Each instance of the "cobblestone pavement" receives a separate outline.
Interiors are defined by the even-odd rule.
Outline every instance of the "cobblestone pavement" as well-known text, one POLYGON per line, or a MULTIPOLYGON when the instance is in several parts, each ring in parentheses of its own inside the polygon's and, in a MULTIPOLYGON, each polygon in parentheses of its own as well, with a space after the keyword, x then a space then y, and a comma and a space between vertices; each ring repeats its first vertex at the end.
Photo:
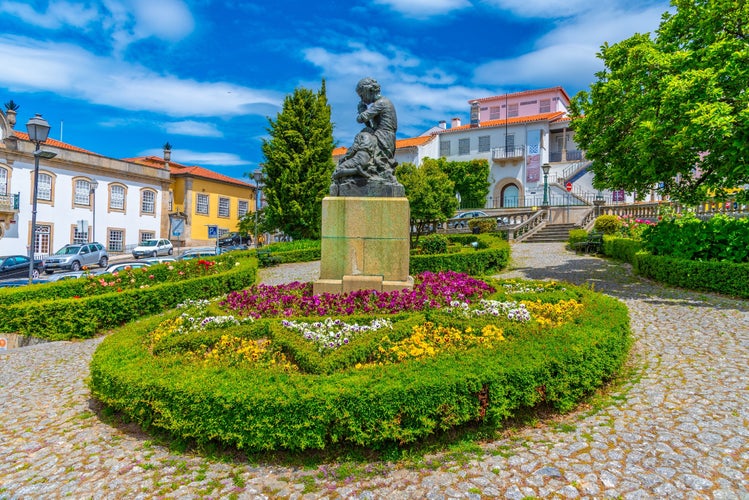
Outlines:
MULTIPOLYGON (((234 498, 429 498, 622 498, 749 499, 749 302, 664 287, 633 277, 626 265, 564 251, 562 244, 521 244, 513 247, 514 261, 505 276, 563 280, 592 284, 599 290, 623 300, 629 306, 635 342, 632 358, 633 374, 597 409, 587 409, 506 433, 505 437, 463 453, 434 455, 408 464, 329 464, 308 468, 205 457, 191 452, 173 451, 129 425, 107 423, 85 387, 89 361, 101 338, 78 342, 56 342, 11 350, 0 355, 0 498, 234 498)), ((315 279, 319 263, 273 267, 260 275, 265 282, 315 279)))

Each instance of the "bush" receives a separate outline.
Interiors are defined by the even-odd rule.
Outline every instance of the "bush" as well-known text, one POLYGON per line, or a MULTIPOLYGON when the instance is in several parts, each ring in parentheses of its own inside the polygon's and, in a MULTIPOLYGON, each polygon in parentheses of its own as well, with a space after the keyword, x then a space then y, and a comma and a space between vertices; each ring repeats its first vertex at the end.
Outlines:
POLYGON ((661 221, 658 225, 650 227, 643 232, 644 249, 654 255, 661 255, 690 260, 707 260, 726 261, 736 263, 749 262, 749 218, 739 219, 719 214, 705 221, 700 220, 692 214, 683 217, 661 221))
MULTIPOLYGON (((578 297, 582 304, 574 319, 549 328, 522 328, 510 319, 492 317, 470 318, 438 311, 393 316, 393 327, 384 334, 365 334, 328 355, 312 348, 312 344, 280 327, 280 320, 261 320, 227 328, 187 334, 176 342, 159 344, 158 337, 164 323, 176 319, 176 314, 151 318, 126 326, 104 339, 92 358, 89 383, 93 396, 143 426, 163 429, 178 437, 203 442, 215 441, 248 450, 289 450, 322 449, 338 442, 380 449, 411 443, 474 421, 497 427, 521 410, 543 403, 565 412, 613 375, 625 361, 630 342, 627 309, 620 301, 575 286, 564 292, 556 288, 547 295, 539 291, 534 308, 559 309, 554 297, 561 293, 578 297), (432 357, 409 358, 401 362, 365 365, 378 357, 383 342, 395 345, 431 321, 461 328, 503 328, 510 340, 466 350, 444 350, 432 357), (211 351, 233 343, 253 351, 264 337, 280 347, 258 367, 211 361, 211 351), (302 371, 287 369, 296 361, 302 371)), ((544 290, 550 284, 530 285, 544 290)), ((510 286, 526 286, 516 282, 510 286)))
POLYGON ((426 236, 420 240, 419 245, 423 254, 434 254, 447 253, 447 249, 449 241, 445 235, 439 234, 432 234, 426 236))
POLYGON ((622 222, 617 215, 602 215, 595 219, 594 227, 594 231, 602 233, 608 235, 615 235, 621 230, 622 226, 622 222))
POLYGON ((635 254, 642 249, 642 243, 638 240, 605 235, 603 239, 602 253, 608 257, 634 264, 635 254))
MULTIPOLYGON (((477 244, 476 250, 468 246, 464 251, 457 253, 450 253, 430 255, 411 255, 410 260, 410 273, 415 274, 427 271, 441 271, 448 270, 475 275, 483 275, 503 269, 508 265, 510 256, 510 245, 499 236, 492 234, 483 234, 479 235, 465 235, 471 236, 473 240, 465 238, 461 240, 477 244)), ((450 237, 450 241, 455 241, 454 237, 450 237)))
POLYGON ((744 298, 749 298, 749 263, 738 263, 711 261, 696 261, 657 255, 653 255, 647 252, 642 251, 635 254, 634 269, 638 274, 672 286, 676 286, 688 289, 713 292, 744 298))
POLYGON ((497 227, 496 219, 492 218, 474 218, 468 221, 468 225, 473 233, 487 233, 491 232, 496 231, 497 227))
POLYGON ((583 229, 574 229, 569 231, 568 246, 573 249, 576 243, 582 243, 587 241, 588 236, 588 232, 583 229))

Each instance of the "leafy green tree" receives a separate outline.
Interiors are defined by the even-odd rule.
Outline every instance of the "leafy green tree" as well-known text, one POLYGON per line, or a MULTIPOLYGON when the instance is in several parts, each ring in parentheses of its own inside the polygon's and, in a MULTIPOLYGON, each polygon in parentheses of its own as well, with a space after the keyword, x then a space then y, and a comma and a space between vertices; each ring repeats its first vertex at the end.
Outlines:
POLYGON ((282 110, 278 113, 275 121, 269 118, 269 140, 263 140, 262 149, 265 159, 262 170, 265 178, 263 191, 267 202, 265 209, 263 227, 281 231, 295 239, 307 238, 316 239, 320 238, 322 199, 328 192, 334 167, 332 152, 334 145, 330 108, 327 99, 324 80, 318 93, 305 88, 298 88, 290 95, 285 98, 282 110))
POLYGON ((457 201, 454 195, 454 184, 440 167, 438 161, 426 159, 420 168, 411 163, 400 164, 396 169, 396 176, 399 182, 403 184, 410 206, 411 225, 416 228, 416 232, 412 236, 411 246, 417 245, 420 235, 429 233, 434 223, 444 222, 452 216, 457 207, 457 201))
POLYGON ((475 159, 468 161, 447 161, 443 158, 436 160, 425 159, 425 161, 437 161, 440 167, 448 176, 455 186, 455 193, 460 195, 460 200, 461 208, 476 208, 483 207, 488 196, 490 184, 488 180, 490 169, 489 162, 485 159, 475 159))
POLYGON ((656 35, 638 34, 613 45, 604 44, 598 56, 606 65, 589 89, 576 95, 572 104, 572 125, 576 133, 575 139, 592 161, 595 188, 627 189, 642 196, 656 186, 665 194, 685 202, 695 202, 705 198, 711 191, 721 197, 729 189, 749 183, 749 30, 749 2, 731 0, 671 0, 676 13, 665 13, 656 35))

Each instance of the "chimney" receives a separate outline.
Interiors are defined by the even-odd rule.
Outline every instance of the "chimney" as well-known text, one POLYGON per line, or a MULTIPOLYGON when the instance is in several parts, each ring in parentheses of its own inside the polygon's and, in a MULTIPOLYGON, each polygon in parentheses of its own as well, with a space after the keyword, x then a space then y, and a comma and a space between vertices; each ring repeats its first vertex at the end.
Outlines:
POLYGON ((438 127, 444 130, 447 128, 446 122, 445 120, 441 120, 439 123, 438 127))
POLYGON ((451 128, 461 127, 461 122, 460 118, 454 117, 456 118, 452 118, 451 123, 451 128))

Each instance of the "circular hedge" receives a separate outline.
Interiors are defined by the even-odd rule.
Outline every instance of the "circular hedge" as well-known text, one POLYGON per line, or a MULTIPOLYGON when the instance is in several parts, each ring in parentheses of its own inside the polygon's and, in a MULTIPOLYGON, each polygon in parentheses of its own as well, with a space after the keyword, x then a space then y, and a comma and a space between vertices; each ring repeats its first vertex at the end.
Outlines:
MULTIPOLYGON (((316 343, 280 317, 238 321, 222 315, 215 304, 207 307, 215 314, 199 323, 213 322, 216 328, 201 329, 181 311, 150 318, 120 328, 101 343, 93 358, 89 383, 94 397, 143 426, 163 429, 176 436, 206 442, 213 440, 247 450, 288 450, 321 449, 333 443, 348 443, 375 448, 410 443, 466 423, 481 422, 497 426, 519 410, 543 403, 565 412, 616 373, 624 361, 631 341, 626 307, 617 300, 580 287, 533 282, 489 282, 498 290, 484 298, 524 303, 539 316, 523 323, 504 315, 466 313, 459 304, 388 315, 389 325, 376 330, 362 330, 329 349, 316 343), (429 355, 429 347, 416 342, 431 334, 444 347, 429 355), (565 320, 553 317, 565 302, 579 305, 565 320)), ((373 325, 384 317, 369 313, 342 318, 346 324, 373 325)), ((293 318, 295 323, 323 323, 324 317, 293 318)))

